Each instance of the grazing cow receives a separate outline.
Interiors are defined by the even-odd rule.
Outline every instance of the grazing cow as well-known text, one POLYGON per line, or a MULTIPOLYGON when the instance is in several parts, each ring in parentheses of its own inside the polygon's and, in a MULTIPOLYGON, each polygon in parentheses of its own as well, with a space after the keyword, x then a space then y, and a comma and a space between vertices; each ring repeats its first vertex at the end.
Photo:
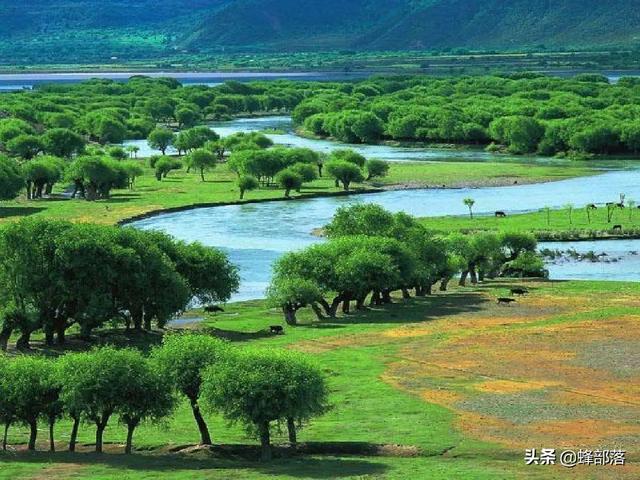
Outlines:
POLYGON ((284 334, 284 329, 282 326, 278 325, 273 325, 271 326, 270 327, 270 333, 278 335, 283 334, 284 334))
POLYGON ((625 207, 624 203, 616 203, 615 205, 617 208, 624 209, 625 207))
POLYGON ((509 305, 512 303, 516 302, 516 299, 512 298, 504 297, 499 297, 497 300, 497 302, 500 306, 500 304, 509 305))
POLYGON ((591 209, 597 209, 598 207, 594 204, 593 203, 586 206, 588 207, 586 208, 591 209))
POLYGON ((512 288, 510 291, 512 295, 524 296, 525 295, 529 293, 527 289, 523 288, 512 288))
POLYGON ((207 313, 213 313, 224 312, 224 309, 216 305, 208 305, 204 307, 204 311, 207 313))
POLYGON ((495 213, 495 217, 498 218, 503 218, 507 217, 507 214, 503 211, 496 211, 495 213))
POLYGON ((614 225, 612 229, 613 233, 622 233, 623 229, 622 225, 614 225))

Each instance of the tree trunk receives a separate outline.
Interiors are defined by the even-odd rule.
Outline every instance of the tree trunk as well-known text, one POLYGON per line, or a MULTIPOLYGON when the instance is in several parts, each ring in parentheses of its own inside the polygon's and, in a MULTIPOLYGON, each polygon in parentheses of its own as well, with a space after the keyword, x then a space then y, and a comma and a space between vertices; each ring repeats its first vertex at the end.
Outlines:
POLYGON ((29 350, 30 348, 30 337, 32 332, 30 331, 23 331, 20 336, 16 342, 16 348, 19 350, 29 350))
POLYGON ((270 461, 272 458, 272 454, 271 450, 270 439, 269 422, 262 422, 259 427, 260 431, 261 451, 261 461, 270 461))
POLYGON ((63 323, 65 324, 59 325, 56 328, 57 344, 60 345, 64 345, 66 340, 65 333, 66 335, 66 322, 63 323))
POLYGON ((134 432, 136 427, 136 423, 131 423, 127 425, 127 434, 125 450, 125 454, 131 454, 132 452, 132 444, 134 432))
POLYGON ((342 305, 342 310, 343 314, 350 314, 350 301, 347 297, 347 299, 343 300, 342 305))
POLYGON ((297 435, 295 422, 293 418, 289 417, 287 420, 287 424, 288 432, 289 442, 292 447, 297 447, 297 435))
POLYGON ((320 307, 315 302, 311 304, 311 307, 315 314, 318 320, 321 321, 325 319, 325 318, 320 307))
POLYGON ((2 446, 2 450, 5 451, 7 450, 7 443, 8 435, 8 431, 10 427, 10 422, 6 422, 4 426, 4 432, 2 446))
POLYGON ((285 321, 288 325, 295 326, 297 325, 296 311, 293 307, 289 306, 285 306, 284 305, 283 310, 285 321))
POLYGON ((54 434, 55 418, 51 418, 53 419, 49 419, 49 436, 50 452, 55 452, 55 443, 54 434))
POLYGON ((204 183, 205 179, 204 174, 204 169, 202 168, 201 167, 200 172, 201 179, 204 183))
POLYGON ((245 191, 241 189, 240 192, 240 199, 242 200, 244 197, 245 191))
POLYGON ((370 302, 370 305, 373 306, 375 305, 378 306, 382 304, 382 300, 381 297, 380 292, 376 290, 377 291, 373 291, 370 302))
POLYGON ((407 288, 403 288, 401 289, 402 293, 403 299, 410 299, 411 297, 410 293, 407 288))
POLYGON ((212 441, 205 421, 200 411, 199 406, 196 399, 190 399, 193 415, 197 424, 200 433, 202 445, 211 445, 212 441))
POLYGON ((37 423, 35 420, 29 422, 30 431, 30 435, 29 439, 28 448, 29 451, 33 451, 35 450, 37 435, 37 423))
POLYGON ((439 289, 441 292, 447 291, 449 281, 451 280, 451 277, 442 277, 439 289))
POLYGON ((73 417, 73 423, 69 444, 69 451, 71 452, 75 452, 78 432, 79 428, 80 420, 79 416, 75 416, 77 417, 73 417))
POLYGON ((90 325, 86 323, 81 323, 80 326, 80 338, 85 341, 90 341, 91 339, 91 335, 93 327, 90 325))
POLYGON ((106 427, 106 421, 101 422, 97 423, 96 428, 96 433, 95 452, 98 453, 102 453, 103 451, 103 437, 104 431, 106 427))
POLYGON ((391 291, 389 290, 384 290, 380 293, 382 293, 382 303, 385 304, 389 304, 393 303, 392 300, 391 295, 391 291))
POLYGON ((478 283, 478 279, 476 270, 475 266, 473 267, 471 267, 470 271, 469 271, 471 283, 474 285, 476 285, 478 283))
POLYGON ((466 280, 469 273, 469 272, 470 271, 466 270, 462 272, 459 282, 459 286, 466 286, 466 280))
POLYGON ((13 330, 13 329, 10 325, 4 324, 1 330, 0 331, 0 351, 6 351, 8 346, 8 342, 13 330))

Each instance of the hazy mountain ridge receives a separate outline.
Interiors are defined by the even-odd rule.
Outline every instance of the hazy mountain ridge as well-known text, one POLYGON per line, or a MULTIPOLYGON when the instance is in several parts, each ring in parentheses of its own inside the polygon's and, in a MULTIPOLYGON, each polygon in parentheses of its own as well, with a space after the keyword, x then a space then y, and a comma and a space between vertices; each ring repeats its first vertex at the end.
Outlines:
POLYGON ((27 57, 59 55, 82 58, 85 54, 101 55, 118 54, 131 57, 160 55, 164 52, 177 50, 219 51, 223 49, 252 51, 345 49, 368 50, 435 49, 465 47, 484 49, 504 49, 545 45, 549 47, 583 47, 614 44, 635 44, 640 37, 640 11, 637 0, 421 0, 139 0, 33 0, 17 5, 14 0, 0 0, 0 52, 1 56, 23 55, 27 57))

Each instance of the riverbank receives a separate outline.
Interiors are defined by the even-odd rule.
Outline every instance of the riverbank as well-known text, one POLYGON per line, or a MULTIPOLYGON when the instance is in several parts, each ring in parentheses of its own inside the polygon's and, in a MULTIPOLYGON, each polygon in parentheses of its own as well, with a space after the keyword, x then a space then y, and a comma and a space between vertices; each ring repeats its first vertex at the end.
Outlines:
POLYGON ((578 208, 544 209, 539 211, 515 214, 511 214, 506 217, 499 217, 486 215, 470 217, 470 215, 421 218, 420 222, 429 229, 444 233, 460 232, 464 233, 483 232, 526 232, 534 234, 539 241, 577 241, 635 239, 640 238, 640 211, 633 205, 624 209, 615 209, 609 222, 606 206, 600 205, 595 209, 578 208), (618 226, 622 228, 613 228, 618 226))
MULTIPOLYGON (((170 173, 162 182, 156 180, 151 169, 145 166, 144 176, 137 179, 133 190, 115 190, 110 199, 91 202, 63 198, 59 196, 50 199, 36 200, 20 199, 0 205, 0 222, 14 220, 22 217, 39 215, 73 221, 117 224, 166 212, 204 207, 286 200, 282 190, 276 187, 263 188, 245 194, 245 200, 240 200, 235 174, 229 171, 225 164, 220 164, 211 172, 206 175, 207 182, 200 181, 199 175, 178 171, 170 173)), ((444 185, 449 188, 469 186, 491 186, 502 180, 504 185, 511 185, 515 182, 523 183, 544 182, 593 174, 592 169, 548 166, 487 163, 478 164, 438 162, 392 163, 388 177, 356 185, 349 193, 335 187, 333 179, 325 177, 304 185, 300 192, 292 192, 291 200, 306 198, 376 192, 399 188, 440 188, 444 185)), ((64 187, 59 187, 55 190, 59 195, 64 187)))

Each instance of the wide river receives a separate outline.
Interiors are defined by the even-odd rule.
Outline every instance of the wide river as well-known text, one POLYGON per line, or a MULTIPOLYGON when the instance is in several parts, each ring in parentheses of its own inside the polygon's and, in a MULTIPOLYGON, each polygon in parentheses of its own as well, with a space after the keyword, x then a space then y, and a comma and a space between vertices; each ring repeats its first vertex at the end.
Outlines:
MULTIPOLYGON (((540 209, 546 206, 560 207, 568 203, 579 205, 617 201, 619 193, 625 193, 628 199, 640 199, 640 164, 625 162, 623 170, 605 171, 599 175, 540 184, 466 189, 435 189, 401 190, 346 197, 332 197, 203 208, 161 215, 133 223, 137 228, 162 230, 182 240, 197 241, 224 249, 240 268, 242 279, 241 289, 233 300, 261 298, 269 281, 273 261, 286 252, 303 248, 321 240, 311 234, 313 229, 325 225, 340 206, 362 202, 379 204, 391 211, 403 211, 416 216, 462 215, 467 212, 462 200, 471 195, 476 201, 477 214, 490 214, 498 209, 513 213, 540 209)), ((565 260, 548 264, 553 279, 640 280, 640 257, 634 254, 640 250, 640 240, 617 241, 576 242, 572 244, 545 244, 541 247, 568 249, 573 247, 580 252, 597 251, 620 260, 612 263, 600 262, 596 263, 565 260)), ((392 161, 466 161, 471 169, 474 161, 496 160, 495 156, 482 151, 464 151, 376 146, 359 146, 359 150, 368 157, 382 158, 392 161)), ((304 139, 291 134, 289 117, 271 117, 259 119, 243 119, 212 125, 217 132, 226 135, 239 131, 252 131, 274 128, 288 133, 270 136, 276 143, 309 147, 319 151, 327 151, 344 146, 334 142, 304 139)), ((498 161, 551 162, 547 159, 507 158, 500 156, 498 161)), ((138 145, 145 156, 151 153, 144 142, 130 142, 138 145)))

